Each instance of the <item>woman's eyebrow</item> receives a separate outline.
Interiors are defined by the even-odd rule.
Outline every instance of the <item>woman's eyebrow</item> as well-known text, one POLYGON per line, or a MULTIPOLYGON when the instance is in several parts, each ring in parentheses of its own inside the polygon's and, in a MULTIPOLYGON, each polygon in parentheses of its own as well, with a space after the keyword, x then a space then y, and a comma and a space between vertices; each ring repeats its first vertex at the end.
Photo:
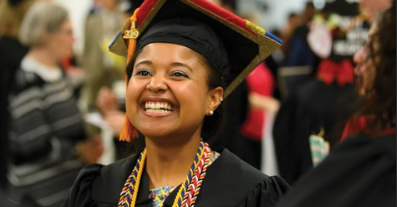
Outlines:
POLYGON ((151 65, 154 63, 152 61, 148 60, 144 60, 139 62, 134 66, 137 66, 141 64, 151 65))
MULTIPOLYGON (((193 72, 193 70, 189 65, 179 62, 172 62, 170 65, 174 67, 176 66, 177 67, 184 67, 188 69, 192 72, 193 72)), ((139 65, 153 65, 153 62, 149 60, 143 60, 139 62, 135 65, 135 67, 139 65)))
POLYGON ((192 72, 193 72, 192 68, 188 65, 180 62, 173 62, 172 61, 171 66, 177 66, 184 67, 188 69, 192 72))

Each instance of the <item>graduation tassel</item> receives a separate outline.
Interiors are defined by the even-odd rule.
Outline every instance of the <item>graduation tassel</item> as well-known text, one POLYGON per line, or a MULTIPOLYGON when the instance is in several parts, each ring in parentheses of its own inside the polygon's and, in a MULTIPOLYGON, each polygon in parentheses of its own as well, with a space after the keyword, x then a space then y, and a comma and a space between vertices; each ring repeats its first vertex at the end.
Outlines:
POLYGON ((310 147, 312 159, 313 167, 316 167, 321 161, 327 157, 330 151, 330 146, 329 142, 324 139, 325 132, 323 128, 322 128, 318 135, 311 135, 309 138, 310 147))
POLYGON ((138 137, 138 131, 132 125, 129 120, 127 116, 126 115, 125 120, 123 126, 123 127, 119 136, 119 140, 122 141, 130 142, 132 139, 138 137))
MULTIPOLYGON (((127 66, 135 51, 136 45, 136 40, 139 36, 139 32, 136 28, 136 15, 139 9, 139 8, 134 11, 134 13, 132 16, 129 20, 130 24, 130 28, 123 33, 123 38, 129 40, 128 47, 127 61, 126 64, 127 66)), ((132 125, 127 116, 125 116, 125 118, 123 126, 119 136, 119 140, 129 142, 134 138, 138 137, 138 132, 136 128, 132 125)), ((128 80, 129 82, 127 75, 126 76, 126 91, 128 86, 128 80)))

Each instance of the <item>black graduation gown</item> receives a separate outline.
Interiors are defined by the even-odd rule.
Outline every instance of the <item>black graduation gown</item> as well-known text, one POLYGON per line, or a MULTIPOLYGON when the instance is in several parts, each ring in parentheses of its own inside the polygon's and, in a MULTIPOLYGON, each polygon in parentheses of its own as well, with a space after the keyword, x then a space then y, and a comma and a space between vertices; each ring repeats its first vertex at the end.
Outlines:
MULTIPOLYGON (((289 188, 286 182, 278 177, 269 177, 263 174, 238 158, 225 148, 217 159, 207 170, 207 174, 202 184, 201 189, 195 204, 196 207, 253 207, 260 206, 265 207, 274 206, 279 199, 289 188)), ((64 207, 109 207, 117 206, 120 192, 136 161, 136 156, 131 156, 108 166, 92 165, 85 167, 81 172, 75 182, 70 192, 69 198, 65 202, 64 207)), ((149 197, 149 187, 148 176, 144 172, 140 185, 136 205, 138 207, 151 207, 152 203, 149 197)), ((172 206, 174 200, 179 188, 177 188, 168 196, 164 203, 164 206, 172 206)))
POLYGON ((273 130, 275 149, 280 175, 292 186, 302 175, 313 167, 309 139, 310 135, 319 133, 322 128, 325 132, 324 139, 329 142, 332 148, 339 140, 341 133, 337 133, 337 123, 345 124, 349 117, 354 97, 350 96, 354 88, 352 84, 341 87, 335 82, 328 86, 323 82, 314 78, 303 85, 293 94, 288 97, 283 103, 276 117, 273 130))
POLYGON ((396 207, 396 133, 385 136, 372 138, 360 135, 348 138, 338 146, 335 149, 323 162, 303 177, 282 200, 277 207, 309 207, 313 206, 330 207, 372 207, 376 206, 389 207, 396 207))

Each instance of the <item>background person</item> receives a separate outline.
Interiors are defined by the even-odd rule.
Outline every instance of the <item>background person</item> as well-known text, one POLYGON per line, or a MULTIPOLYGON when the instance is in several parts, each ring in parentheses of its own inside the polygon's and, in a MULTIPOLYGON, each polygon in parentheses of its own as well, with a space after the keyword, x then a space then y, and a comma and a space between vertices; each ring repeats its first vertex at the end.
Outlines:
POLYGON ((25 198, 30 199, 37 206, 59 206, 67 194, 67 190, 72 184, 78 172, 85 163, 94 163, 102 152, 100 137, 88 139, 85 132, 85 125, 82 115, 79 111, 70 81, 59 65, 59 61, 71 55, 74 38, 71 24, 68 13, 64 8, 54 3, 42 1, 37 1, 29 10, 21 25, 20 34, 20 41, 29 47, 29 51, 22 60, 20 66, 16 71, 9 100, 9 108, 11 116, 10 124, 9 149, 8 159, 9 164, 7 193, 10 199, 17 203, 21 202, 25 198))
POLYGON ((380 16, 371 27, 367 43, 355 56, 356 74, 359 80, 358 85, 359 93, 365 87, 366 94, 361 94, 361 104, 352 119, 363 118, 365 122, 358 131, 351 131, 349 136, 331 152, 329 156, 313 170, 303 177, 280 203, 277 207, 324 206, 338 206, 342 207, 355 206, 365 207, 374 206, 380 206, 391 207, 396 206, 396 99, 396 17, 396 2, 392 1, 392 7, 380 16))

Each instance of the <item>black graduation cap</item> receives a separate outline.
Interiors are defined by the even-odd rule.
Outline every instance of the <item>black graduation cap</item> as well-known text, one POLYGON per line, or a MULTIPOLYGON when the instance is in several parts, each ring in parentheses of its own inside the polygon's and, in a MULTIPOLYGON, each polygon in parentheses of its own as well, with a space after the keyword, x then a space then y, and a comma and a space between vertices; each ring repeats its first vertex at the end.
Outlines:
MULTIPOLYGON (((223 96, 227 97, 246 76, 261 62, 274 51, 281 46, 282 41, 258 26, 246 20, 241 18, 230 12, 206 0, 145 0, 142 4, 135 12, 135 13, 124 26, 114 41, 110 46, 111 51, 124 56, 128 56, 128 51, 129 41, 137 41, 139 46, 140 38, 152 27, 161 21, 179 18, 186 18, 191 19, 209 26, 223 42, 226 51, 230 69, 227 73, 225 79, 227 85, 223 96), (137 37, 130 36, 136 31, 137 37)), ((225 75, 225 71, 218 71, 220 74, 225 75)), ((223 61, 215 58, 216 62, 223 61)), ((205 53, 201 55, 207 56, 205 53)))
MULTIPOLYGON (((215 68, 223 77, 226 84, 224 95, 224 99, 234 90, 253 69, 274 51, 281 46, 282 41, 258 26, 206 0, 145 0, 134 13, 118 34, 115 39, 109 47, 112 52, 120 55, 127 56, 128 63, 135 51, 152 42, 162 42, 175 43, 188 47, 206 57, 215 68)), ((130 140, 131 132, 129 129, 123 129, 119 139, 124 140, 130 140)))

